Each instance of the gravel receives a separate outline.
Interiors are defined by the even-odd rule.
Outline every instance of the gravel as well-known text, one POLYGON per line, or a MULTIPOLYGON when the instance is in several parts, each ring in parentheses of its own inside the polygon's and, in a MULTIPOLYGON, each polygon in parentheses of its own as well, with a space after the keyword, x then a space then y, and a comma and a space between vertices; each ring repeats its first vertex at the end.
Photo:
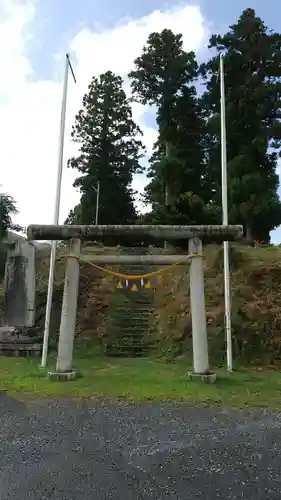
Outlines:
POLYGON ((257 411, 241 411, 192 407, 185 404, 160 403, 128 404, 124 402, 112 403, 101 401, 76 402, 70 401, 46 401, 20 402, 4 393, 0 393, 0 500, 49 499, 63 500, 138 499, 208 500, 223 499, 250 499, 261 500, 281 498, 281 415, 257 411))

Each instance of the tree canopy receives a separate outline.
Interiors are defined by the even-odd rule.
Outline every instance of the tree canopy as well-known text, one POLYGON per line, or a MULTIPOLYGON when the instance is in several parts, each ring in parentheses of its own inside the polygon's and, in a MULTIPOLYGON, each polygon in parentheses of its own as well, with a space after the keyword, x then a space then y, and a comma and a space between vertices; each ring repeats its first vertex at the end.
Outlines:
POLYGON ((93 78, 83 99, 82 108, 76 116, 72 132, 72 138, 79 146, 79 156, 70 159, 68 165, 78 171, 80 175, 73 184, 81 191, 81 200, 80 205, 74 208, 69 215, 68 222, 87 224, 93 224, 95 220, 97 183, 100 182, 99 224, 121 224, 134 222, 136 216, 134 204, 134 194, 131 188, 133 174, 143 171, 140 162, 144 149, 140 139, 142 132, 133 120, 131 107, 122 86, 123 80, 109 71, 98 78, 93 78))
POLYGON ((122 79, 109 71, 98 78, 94 77, 83 100, 83 107, 76 117, 72 137, 79 144, 80 154, 69 161, 69 165, 80 173, 74 184, 81 192, 81 203, 69 213, 68 222, 95 223, 96 188, 97 180, 101 182, 100 223, 132 223, 137 217, 131 185, 134 174, 142 171, 140 160, 145 151, 140 140, 141 131, 132 118, 132 106, 137 102, 156 110, 156 120, 158 135, 147 169, 148 184, 145 189, 144 200, 153 208, 140 218, 142 222, 205 224, 222 222, 221 197, 221 149, 219 59, 222 53, 224 61, 227 143, 228 194, 229 222, 243 224, 247 238, 268 242, 272 230, 281 224, 281 203, 278 195, 279 179, 277 170, 281 141, 280 103, 281 87, 281 34, 272 32, 252 9, 246 9, 225 34, 210 36, 210 58, 199 67, 194 53, 185 50, 182 35, 168 29, 150 34, 128 77, 131 87, 131 104, 124 91, 122 79))
MULTIPOLYGON (((281 76, 281 35, 270 31, 252 9, 246 9, 225 35, 213 35, 210 39, 209 48, 217 50, 217 55, 201 66, 201 73, 207 86, 202 101, 208 120, 209 133, 212 138, 212 146, 209 158, 209 167, 215 189, 219 194, 220 178, 220 130, 219 109, 220 105, 218 76, 219 54, 224 54, 225 89, 227 132, 227 150, 229 185, 229 216, 231 222, 242 223, 245 227, 248 237, 268 241, 270 231, 281 223, 281 206, 277 191, 279 180, 276 169, 281 136, 280 110, 281 76)), ((220 202, 219 195, 216 202, 220 202)))
POLYGON ((6 238, 8 230, 20 230, 20 227, 18 225, 14 224, 12 219, 14 215, 17 215, 18 213, 15 200, 10 196, 4 193, 0 193, 0 241, 2 241, 6 238))
POLYGON ((13 216, 18 213, 15 200, 10 196, 4 193, 0 193, 0 278, 2 279, 4 275, 6 255, 6 242, 7 234, 9 230, 22 230, 19 226, 13 223, 13 216))
POLYGON ((204 191, 204 171, 203 150, 201 146, 205 126, 203 121, 194 83, 198 73, 198 68, 194 53, 184 51, 182 34, 175 34, 170 30, 165 29, 160 33, 152 33, 149 37, 141 55, 134 62, 134 69, 129 75, 132 89, 133 99, 144 104, 155 105, 157 110, 157 120, 159 135, 150 163, 148 174, 150 181, 146 189, 146 201, 152 204, 153 213, 149 217, 156 220, 160 218, 170 223, 174 220, 191 223, 196 217, 194 212, 200 204, 203 213, 207 195, 204 191))

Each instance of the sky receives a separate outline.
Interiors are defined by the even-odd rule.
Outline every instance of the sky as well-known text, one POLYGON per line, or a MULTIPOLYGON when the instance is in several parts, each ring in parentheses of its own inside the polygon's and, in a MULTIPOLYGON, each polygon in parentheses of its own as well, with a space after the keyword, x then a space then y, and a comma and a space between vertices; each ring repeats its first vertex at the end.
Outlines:
MULTIPOLYGON (((140 54, 149 34, 167 28, 183 34, 184 49, 195 51, 200 62, 208 57, 207 43, 211 33, 223 33, 239 16, 243 9, 252 7, 271 29, 281 31, 281 0, 270 0, 270 4, 264 0, 227 2, 223 0, 144 0, 137 2, 130 0, 38 0, 0 0, 0 62, 1 66, 0 93, 0 177, 1 191, 11 195, 16 200, 19 213, 16 222, 24 226, 31 224, 49 224, 53 223, 58 156, 59 132, 65 53, 69 52, 74 69, 77 83, 69 75, 64 154, 64 165, 61 196, 60 223, 64 221, 72 207, 79 202, 79 193, 71 186, 78 173, 66 167, 67 159, 76 154, 76 147, 69 138, 75 115, 81 105, 82 98, 92 77, 109 69, 125 78, 126 87, 126 76, 132 67, 133 60, 140 54)), ((133 104, 133 117, 143 130, 143 138, 149 157, 156 135, 153 111, 143 106, 133 104)), ((141 193, 146 183, 146 177, 138 175, 134 180, 134 188, 141 193)), ((281 243, 281 228, 272 233, 273 242, 281 243)))

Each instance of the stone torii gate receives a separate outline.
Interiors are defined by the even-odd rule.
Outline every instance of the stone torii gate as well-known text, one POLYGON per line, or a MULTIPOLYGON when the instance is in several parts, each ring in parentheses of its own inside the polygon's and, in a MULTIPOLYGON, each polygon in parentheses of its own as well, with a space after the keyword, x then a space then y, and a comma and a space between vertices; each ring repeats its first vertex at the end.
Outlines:
POLYGON ((223 242, 241 238, 243 234, 243 226, 234 225, 193 226, 149 225, 92 225, 88 226, 78 225, 30 225, 27 229, 27 236, 29 240, 69 240, 69 253, 67 260, 62 308, 56 372, 49 374, 50 378, 59 379, 70 379, 76 376, 72 366, 73 350, 79 282, 79 258, 90 261, 95 264, 108 264, 112 265, 125 264, 169 265, 183 260, 184 255, 124 255, 120 256, 116 255, 81 255, 81 241, 91 241, 102 240, 109 236, 144 240, 167 240, 174 241, 188 239, 189 256, 186 256, 186 261, 191 258, 190 271, 190 295, 192 326, 193 358, 193 372, 189 374, 191 378, 199 378, 210 381, 215 381, 215 374, 210 373, 208 353, 204 285, 204 270, 202 254, 202 241, 207 238, 211 241, 223 242))

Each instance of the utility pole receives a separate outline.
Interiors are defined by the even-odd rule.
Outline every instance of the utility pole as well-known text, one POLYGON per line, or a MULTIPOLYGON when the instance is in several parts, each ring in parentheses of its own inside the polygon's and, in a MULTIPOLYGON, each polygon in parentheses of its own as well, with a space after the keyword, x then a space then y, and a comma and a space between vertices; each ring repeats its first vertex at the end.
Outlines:
MULTIPOLYGON (((166 178, 165 186, 165 190, 164 199, 166 208, 169 203, 169 188, 168 183, 166 178)), ((165 155, 166 159, 168 159, 170 155, 170 145, 167 141, 166 143, 165 148, 165 155)), ((167 241, 164 241, 164 249, 168 248, 167 247, 167 241)))
POLYGON ((100 190, 100 181, 98 181, 97 184, 97 188, 94 188, 96 192, 96 206, 95 221, 95 225, 98 225, 99 206, 100 190))
MULTIPOLYGON (((70 60, 69 54, 66 54, 65 59, 65 66, 62 101, 61 110, 60 129, 59 138, 58 161, 56 191, 53 224, 58 226, 59 222, 59 217, 61 194, 61 188, 63 165, 64 139, 65 133, 66 104, 67 100, 68 78, 69 68, 70 70, 74 81, 76 84, 76 80, 70 60)), ((52 302, 54 279, 56 252, 56 241, 52 241, 50 259, 49 276, 46 309, 42 355, 41 366, 45 368, 47 361, 48 347, 52 302)))

